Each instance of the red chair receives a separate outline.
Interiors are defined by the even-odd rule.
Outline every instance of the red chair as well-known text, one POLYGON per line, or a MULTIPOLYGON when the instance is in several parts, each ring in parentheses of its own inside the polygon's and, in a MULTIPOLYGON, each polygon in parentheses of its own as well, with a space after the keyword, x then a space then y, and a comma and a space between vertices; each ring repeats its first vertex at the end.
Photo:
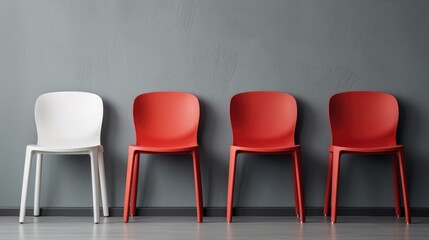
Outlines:
POLYGON ((230 104, 230 114, 233 136, 233 142, 230 148, 230 159, 226 221, 229 223, 232 219, 234 184, 237 153, 258 153, 281 154, 292 154, 292 169, 294 185, 295 203, 296 216, 300 216, 300 222, 305 222, 304 201, 302 189, 300 146, 295 144, 294 136, 297 118, 297 105, 294 97, 288 94, 279 92, 258 91, 252 92, 239 93, 232 97, 230 104))
POLYGON ((331 222, 336 223, 336 215, 338 184, 340 161, 341 155, 345 153, 370 154, 392 154, 395 205, 396 214, 399 218, 401 214, 399 182, 398 177, 398 164, 400 175, 405 212, 405 218, 407 223, 411 222, 405 167, 403 146, 396 143, 396 134, 399 114, 399 110, 397 100, 391 95, 379 92, 358 91, 338 93, 332 96, 329 103, 329 113, 332 136, 332 144, 329 148, 329 163, 326 190, 324 209, 324 215, 328 216, 329 206, 331 202, 331 222))
POLYGON ((200 111, 198 99, 191 94, 178 92, 154 92, 142 94, 137 96, 134 102, 133 109, 134 122, 136 133, 136 145, 130 145, 128 149, 128 163, 124 204, 123 222, 128 222, 130 215, 134 216, 136 213, 136 203, 139 165, 139 158, 140 154, 157 154, 161 153, 174 154, 191 154, 193 158, 194 176, 196 196, 197 216, 197 221, 202 223, 203 217, 203 205, 201 185, 201 179, 199 159, 199 148, 197 142, 197 135, 200 111))

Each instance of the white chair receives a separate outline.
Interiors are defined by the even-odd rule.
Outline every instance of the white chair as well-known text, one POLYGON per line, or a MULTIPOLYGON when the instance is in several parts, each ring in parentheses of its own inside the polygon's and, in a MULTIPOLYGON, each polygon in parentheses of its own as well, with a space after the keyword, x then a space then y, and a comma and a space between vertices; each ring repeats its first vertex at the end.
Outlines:
POLYGON ((91 162, 92 188, 93 200, 94 223, 99 223, 99 179, 100 177, 103 209, 103 216, 109 216, 103 154, 103 147, 100 142, 101 129, 103 117, 103 104, 101 98, 95 94, 83 92, 53 92, 41 95, 37 100, 35 106, 35 118, 38 140, 36 145, 27 145, 26 151, 19 220, 20 224, 24 222, 26 206, 26 202, 32 156, 36 155, 35 193, 34 200, 34 216, 39 216, 40 182, 41 178, 42 158, 43 154, 59 154, 66 155, 89 154, 91 162))

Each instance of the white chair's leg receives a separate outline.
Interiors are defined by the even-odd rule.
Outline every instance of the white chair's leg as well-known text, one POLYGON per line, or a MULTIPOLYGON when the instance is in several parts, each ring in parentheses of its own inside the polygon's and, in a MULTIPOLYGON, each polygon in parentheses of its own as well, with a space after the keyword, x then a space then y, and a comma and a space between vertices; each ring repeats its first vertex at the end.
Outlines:
POLYGON ((105 173, 105 169, 103 152, 99 150, 98 155, 98 161, 100 178, 101 194, 102 198, 103 214, 106 217, 110 216, 109 215, 109 208, 108 204, 107 191, 105 173))
POLYGON ((36 156, 36 161, 35 180, 34 200, 34 210, 33 215, 35 216, 39 216, 40 214, 40 193, 41 179, 42 159, 42 155, 41 153, 37 153, 36 156))
POLYGON ((32 155, 32 150, 27 147, 26 151, 24 167, 23 180, 22 189, 21 200, 20 209, 19 222, 22 223, 24 222, 26 207, 26 202, 28 186, 30 174, 31 161, 32 155))
POLYGON ((94 223, 99 223, 99 180, 98 159, 98 155, 97 150, 94 150, 90 152, 91 164, 91 175, 92 183, 93 203, 94 219, 94 223))

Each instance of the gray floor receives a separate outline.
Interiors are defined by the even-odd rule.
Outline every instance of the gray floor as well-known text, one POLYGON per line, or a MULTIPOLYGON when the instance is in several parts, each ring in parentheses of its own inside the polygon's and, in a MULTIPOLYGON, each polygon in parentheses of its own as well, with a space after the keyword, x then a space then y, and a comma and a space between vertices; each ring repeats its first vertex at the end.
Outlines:
POLYGON ((324 217, 308 217, 306 224, 298 223, 296 218, 292 217, 233 217, 234 222, 230 224, 225 223, 224 218, 216 217, 204 217, 205 223, 197 224, 194 217, 137 217, 131 218, 129 223, 123 224, 121 218, 117 217, 102 218, 101 223, 97 225, 92 223, 92 217, 26 217, 26 224, 18 224, 18 217, 0 217, 0 239, 42 239, 46 240, 53 239, 57 240, 80 239, 215 239, 233 240, 238 239, 248 240, 255 239, 261 240, 280 239, 333 239, 337 240, 344 239, 374 239, 381 240, 386 239, 390 240, 401 239, 429 239, 429 218, 413 218, 413 224, 406 225, 403 218, 398 219, 393 217, 338 217, 338 223, 332 224, 324 217))

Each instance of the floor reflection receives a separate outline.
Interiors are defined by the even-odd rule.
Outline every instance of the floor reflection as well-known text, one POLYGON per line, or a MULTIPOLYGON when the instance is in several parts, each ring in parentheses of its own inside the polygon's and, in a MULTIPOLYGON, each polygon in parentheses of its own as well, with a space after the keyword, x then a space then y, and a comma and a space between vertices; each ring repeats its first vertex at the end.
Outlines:
POLYGON ((0 239, 28 239, 37 240, 56 239, 60 240, 79 239, 155 239, 159 240, 168 239, 198 239, 252 240, 297 239, 295 240, 314 239, 322 240, 363 239, 386 240, 399 239, 403 240, 418 239, 429 239, 429 218, 415 218, 415 224, 406 224, 403 218, 381 217, 339 217, 338 222, 333 225, 327 217, 307 217, 307 223, 300 223, 296 218, 290 217, 235 217, 232 223, 226 223, 224 218, 206 217, 204 223, 196 223, 194 217, 143 217, 135 218, 127 224, 122 222, 122 218, 116 217, 105 218, 100 224, 93 224, 90 217, 51 217, 29 218, 25 224, 17 224, 17 217, 0 217, 0 231, 2 235, 0 239))

